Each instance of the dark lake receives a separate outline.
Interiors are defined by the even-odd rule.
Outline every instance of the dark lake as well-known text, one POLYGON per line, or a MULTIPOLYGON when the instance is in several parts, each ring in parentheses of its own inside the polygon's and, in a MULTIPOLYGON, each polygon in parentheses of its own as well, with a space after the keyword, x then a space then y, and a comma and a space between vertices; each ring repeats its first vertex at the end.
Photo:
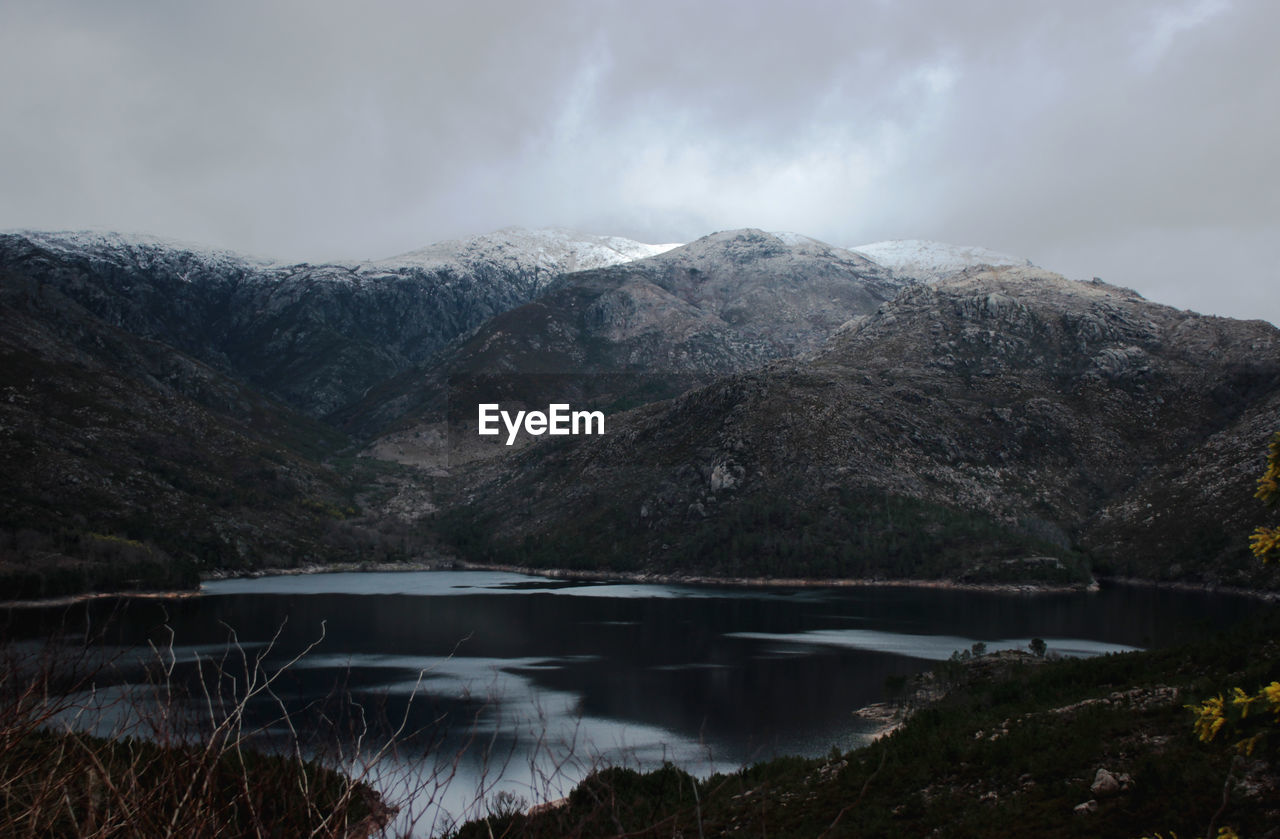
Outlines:
POLYGON ((649 768, 669 759, 697 773, 730 769, 781 754, 818 755, 864 743, 870 729, 850 712, 883 699, 888 677, 918 672, 980 641, 990 650, 1025 648, 1035 636, 1046 640, 1050 654, 1091 655, 1171 643, 1234 622, 1264 605, 1242 597, 1116 585, 1094 593, 1010 594, 923 588, 825 588, 773 589, 664 585, 571 583, 499 572, 323 573, 214 582, 197 597, 97 599, 68 606, 12 609, 0 616, 5 637, 20 644, 91 633, 101 664, 92 686, 91 701, 109 710, 96 724, 102 731, 126 723, 118 698, 143 695, 159 661, 171 664, 170 681, 186 689, 188 712, 198 716, 204 707, 198 674, 221 662, 223 692, 244 690, 247 663, 259 659, 268 674, 312 647, 246 708, 267 746, 288 741, 282 707, 305 740, 313 733, 353 743, 352 723, 369 726, 362 744, 369 750, 403 723, 398 750, 381 762, 387 776, 427 764, 452 776, 450 785, 420 793, 419 804, 432 799, 427 829, 502 788, 535 802, 559 795, 599 761, 649 768))

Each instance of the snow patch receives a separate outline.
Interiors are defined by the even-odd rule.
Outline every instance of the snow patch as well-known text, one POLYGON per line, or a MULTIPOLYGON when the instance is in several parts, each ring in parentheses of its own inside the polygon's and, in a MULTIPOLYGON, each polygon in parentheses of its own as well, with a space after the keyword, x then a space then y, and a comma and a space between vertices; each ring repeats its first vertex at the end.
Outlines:
POLYGON ((557 228, 534 230, 509 228, 471 239, 444 241, 392 258, 370 261, 332 261, 319 264, 282 262, 150 235, 88 230, 78 231, 4 230, 54 252, 149 264, 163 262, 176 263, 181 277, 187 278, 186 264, 193 262, 209 269, 237 269, 247 272, 249 281, 271 283, 291 278, 328 283, 361 284, 394 275, 417 271, 472 274, 476 269, 497 266, 535 276, 542 285, 561 274, 625 263, 661 254, 682 244, 648 244, 616 236, 600 236, 557 228))
POLYGON ((682 243, 648 244, 616 236, 600 236, 559 228, 527 230, 522 228, 505 228, 496 232, 464 240, 449 240, 393 257, 364 264, 367 269, 392 270, 411 268, 435 270, 451 267, 468 266, 483 262, 509 264, 513 267, 550 272, 556 274, 607 267, 653 256, 678 247, 682 243))
POLYGON ((783 231, 768 231, 770 235, 774 236, 788 246, 811 245, 824 245, 826 244, 807 236, 793 232, 783 231))
POLYGON ((1030 260, 978 246, 963 246, 933 241, 912 239, 883 241, 849 248, 853 251, 892 271, 896 276, 926 282, 935 282, 976 265, 1035 267, 1030 260))

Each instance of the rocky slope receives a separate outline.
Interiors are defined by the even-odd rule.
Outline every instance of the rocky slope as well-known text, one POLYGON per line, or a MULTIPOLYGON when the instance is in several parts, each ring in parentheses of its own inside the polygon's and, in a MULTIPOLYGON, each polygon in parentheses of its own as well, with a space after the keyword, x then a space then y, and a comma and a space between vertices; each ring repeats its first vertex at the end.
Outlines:
POLYGON ((1246 585, 1261 582, 1243 546, 1250 524, 1261 514, 1250 497, 1269 431, 1280 411, 1280 333, 1270 324, 1204 317, 1147 302, 1130 291, 1098 283, 1075 283, 1037 268, 971 269, 931 285, 910 285, 892 302, 846 327, 817 355, 718 380, 708 387, 621 416, 605 437, 534 446, 512 470, 466 492, 467 506, 446 519, 460 545, 476 554, 535 564, 571 564, 735 574, 918 577, 982 580, 1081 577, 1090 558, 1103 571, 1246 585))
POLYGON ((411 440, 443 441, 443 435, 423 430, 443 419, 447 401, 453 413, 455 442, 474 439, 475 403, 500 399, 507 405, 544 407, 551 401, 568 401, 575 407, 601 407, 609 411, 670 397, 724 375, 755 368, 770 360, 812 351, 851 318, 870 313, 900 288, 884 270, 860 256, 802 236, 747 230, 719 232, 656 256, 608 268, 562 275, 533 301, 496 316, 424 365, 375 390, 342 420, 347 429, 364 433, 406 417, 412 420, 376 447, 379 452, 410 451, 427 458, 424 446, 413 447, 411 440))
POLYGON ((320 419, 360 398, 371 387, 425 359, 454 338, 495 315, 526 302, 564 272, 611 265, 660 252, 667 247, 559 230, 529 231, 510 229, 468 240, 441 243, 394 258, 373 262, 319 265, 286 265, 144 237, 113 234, 24 232, 0 234, 0 267, 68 297, 102 320, 139 337, 160 341, 320 419))

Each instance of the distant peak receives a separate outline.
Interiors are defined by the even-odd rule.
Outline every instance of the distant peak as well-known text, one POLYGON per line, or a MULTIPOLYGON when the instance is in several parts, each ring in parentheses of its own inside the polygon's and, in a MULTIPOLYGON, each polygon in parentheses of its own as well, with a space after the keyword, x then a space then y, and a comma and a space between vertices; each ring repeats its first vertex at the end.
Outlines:
POLYGON ((863 254, 850 251, 802 234, 783 231, 776 232, 753 228, 741 228, 714 232, 673 251, 663 259, 710 261, 726 259, 732 262, 764 258, 771 258, 835 260, 841 262, 876 263, 863 254))

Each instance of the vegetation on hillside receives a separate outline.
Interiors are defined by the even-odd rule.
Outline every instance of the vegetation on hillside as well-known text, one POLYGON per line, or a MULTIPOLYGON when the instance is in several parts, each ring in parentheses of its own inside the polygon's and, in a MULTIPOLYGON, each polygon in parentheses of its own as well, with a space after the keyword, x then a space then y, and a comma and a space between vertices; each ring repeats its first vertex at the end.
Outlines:
POLYGON ((655 547, 662 535, 646 528, 644 521, 609 503, 589 504, 574 521, 527 536, 515 544, 501 539, 499 523, 463 507, 447 511, 437 518, 442 536, 467 560, 525 567, 704 575, 722 577, 849 579, 946 579, 968 583, 1011 583, 1086 584, 1090 579, 1086 558, 994 520, 989 516, 906 497, 836 486, 822 497, 804 492, 748 495, 703 521, 682 537, 655 547))

